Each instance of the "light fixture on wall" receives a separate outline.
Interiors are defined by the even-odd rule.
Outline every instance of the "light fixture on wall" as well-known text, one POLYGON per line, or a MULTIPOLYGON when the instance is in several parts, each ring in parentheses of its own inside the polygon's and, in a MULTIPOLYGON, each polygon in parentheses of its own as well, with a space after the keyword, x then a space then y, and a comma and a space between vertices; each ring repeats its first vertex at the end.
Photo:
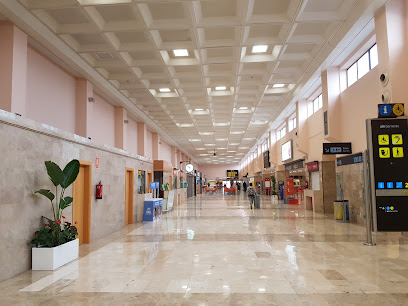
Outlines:
POLYGON ((91 102, 95 102, 95 99, 92 97, 88 97, 88 101, 91 102))

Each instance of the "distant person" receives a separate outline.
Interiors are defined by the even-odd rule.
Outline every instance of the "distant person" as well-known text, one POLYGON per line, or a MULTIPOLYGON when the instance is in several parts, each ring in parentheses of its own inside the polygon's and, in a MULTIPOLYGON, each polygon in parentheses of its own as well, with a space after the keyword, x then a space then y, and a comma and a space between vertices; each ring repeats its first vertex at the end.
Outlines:
POLYGON ((240 191, 240 183, 238 183, 237 186, 237 191, 240 191))
POLYGON ((247 190, 247 185, 245 181, 243 183, 243 191, 246 192, 247 190))
POLYGON ((256 194, 256 190, 253 186, 253 183, 251 181, 250 185, 247 190, 248 194, 248 196, 250 204, 250 208, 252 209, 252 204, 253 206, 255 196, 256 194))

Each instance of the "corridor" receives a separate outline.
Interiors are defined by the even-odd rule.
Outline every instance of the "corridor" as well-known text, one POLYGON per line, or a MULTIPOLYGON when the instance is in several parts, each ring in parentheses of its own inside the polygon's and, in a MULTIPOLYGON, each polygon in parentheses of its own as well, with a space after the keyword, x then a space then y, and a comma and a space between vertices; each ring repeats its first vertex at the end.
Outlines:
POLYGON ((27 271, 0 284, 0 305, 43 305, 47 304, 94 305, 191 305, 228 305, 247 304, 298 305, 303 303, 313 305, 336 304, 372 305, 379 304, 403 304, 408 302, 408 253, 407 238, 398 233, 383 233, 377 236, 377 247, 364 247, 365 228, 357 225, 338 223, 329 215, 317 214, 296 205, 272 204, 269 197, 262 197, 261 209, 250 210, 246 197, 243 193, 238 196, 216 194, 204 195, 189 199, 187 203, 177 207, 156 223, 140 223, 127 226, 122 230, 100 240, 80 247, 80 259, 53 272, 43 271, 27 271))

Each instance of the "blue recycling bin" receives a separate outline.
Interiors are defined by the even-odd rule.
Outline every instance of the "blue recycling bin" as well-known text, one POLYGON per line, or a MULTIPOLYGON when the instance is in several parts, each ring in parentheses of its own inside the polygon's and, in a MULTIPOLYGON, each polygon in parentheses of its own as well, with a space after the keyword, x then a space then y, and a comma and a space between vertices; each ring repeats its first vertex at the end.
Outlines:
POLYGON ((160 219, 161 217, 162 211, 162 207, 163 199, 161 198, 154 198, 144 201, 144 208, 143 221, 150 222, 156 221, 160 219))

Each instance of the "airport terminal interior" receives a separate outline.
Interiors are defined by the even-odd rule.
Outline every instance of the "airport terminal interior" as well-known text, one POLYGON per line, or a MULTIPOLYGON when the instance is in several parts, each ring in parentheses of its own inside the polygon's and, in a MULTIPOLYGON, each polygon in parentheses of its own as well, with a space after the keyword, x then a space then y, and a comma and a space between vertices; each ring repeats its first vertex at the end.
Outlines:
POLYGON ((408 0, 0 0, 0 305, 252 305, 408 305, 408 123, 403 106, 408 97, 408 0))

